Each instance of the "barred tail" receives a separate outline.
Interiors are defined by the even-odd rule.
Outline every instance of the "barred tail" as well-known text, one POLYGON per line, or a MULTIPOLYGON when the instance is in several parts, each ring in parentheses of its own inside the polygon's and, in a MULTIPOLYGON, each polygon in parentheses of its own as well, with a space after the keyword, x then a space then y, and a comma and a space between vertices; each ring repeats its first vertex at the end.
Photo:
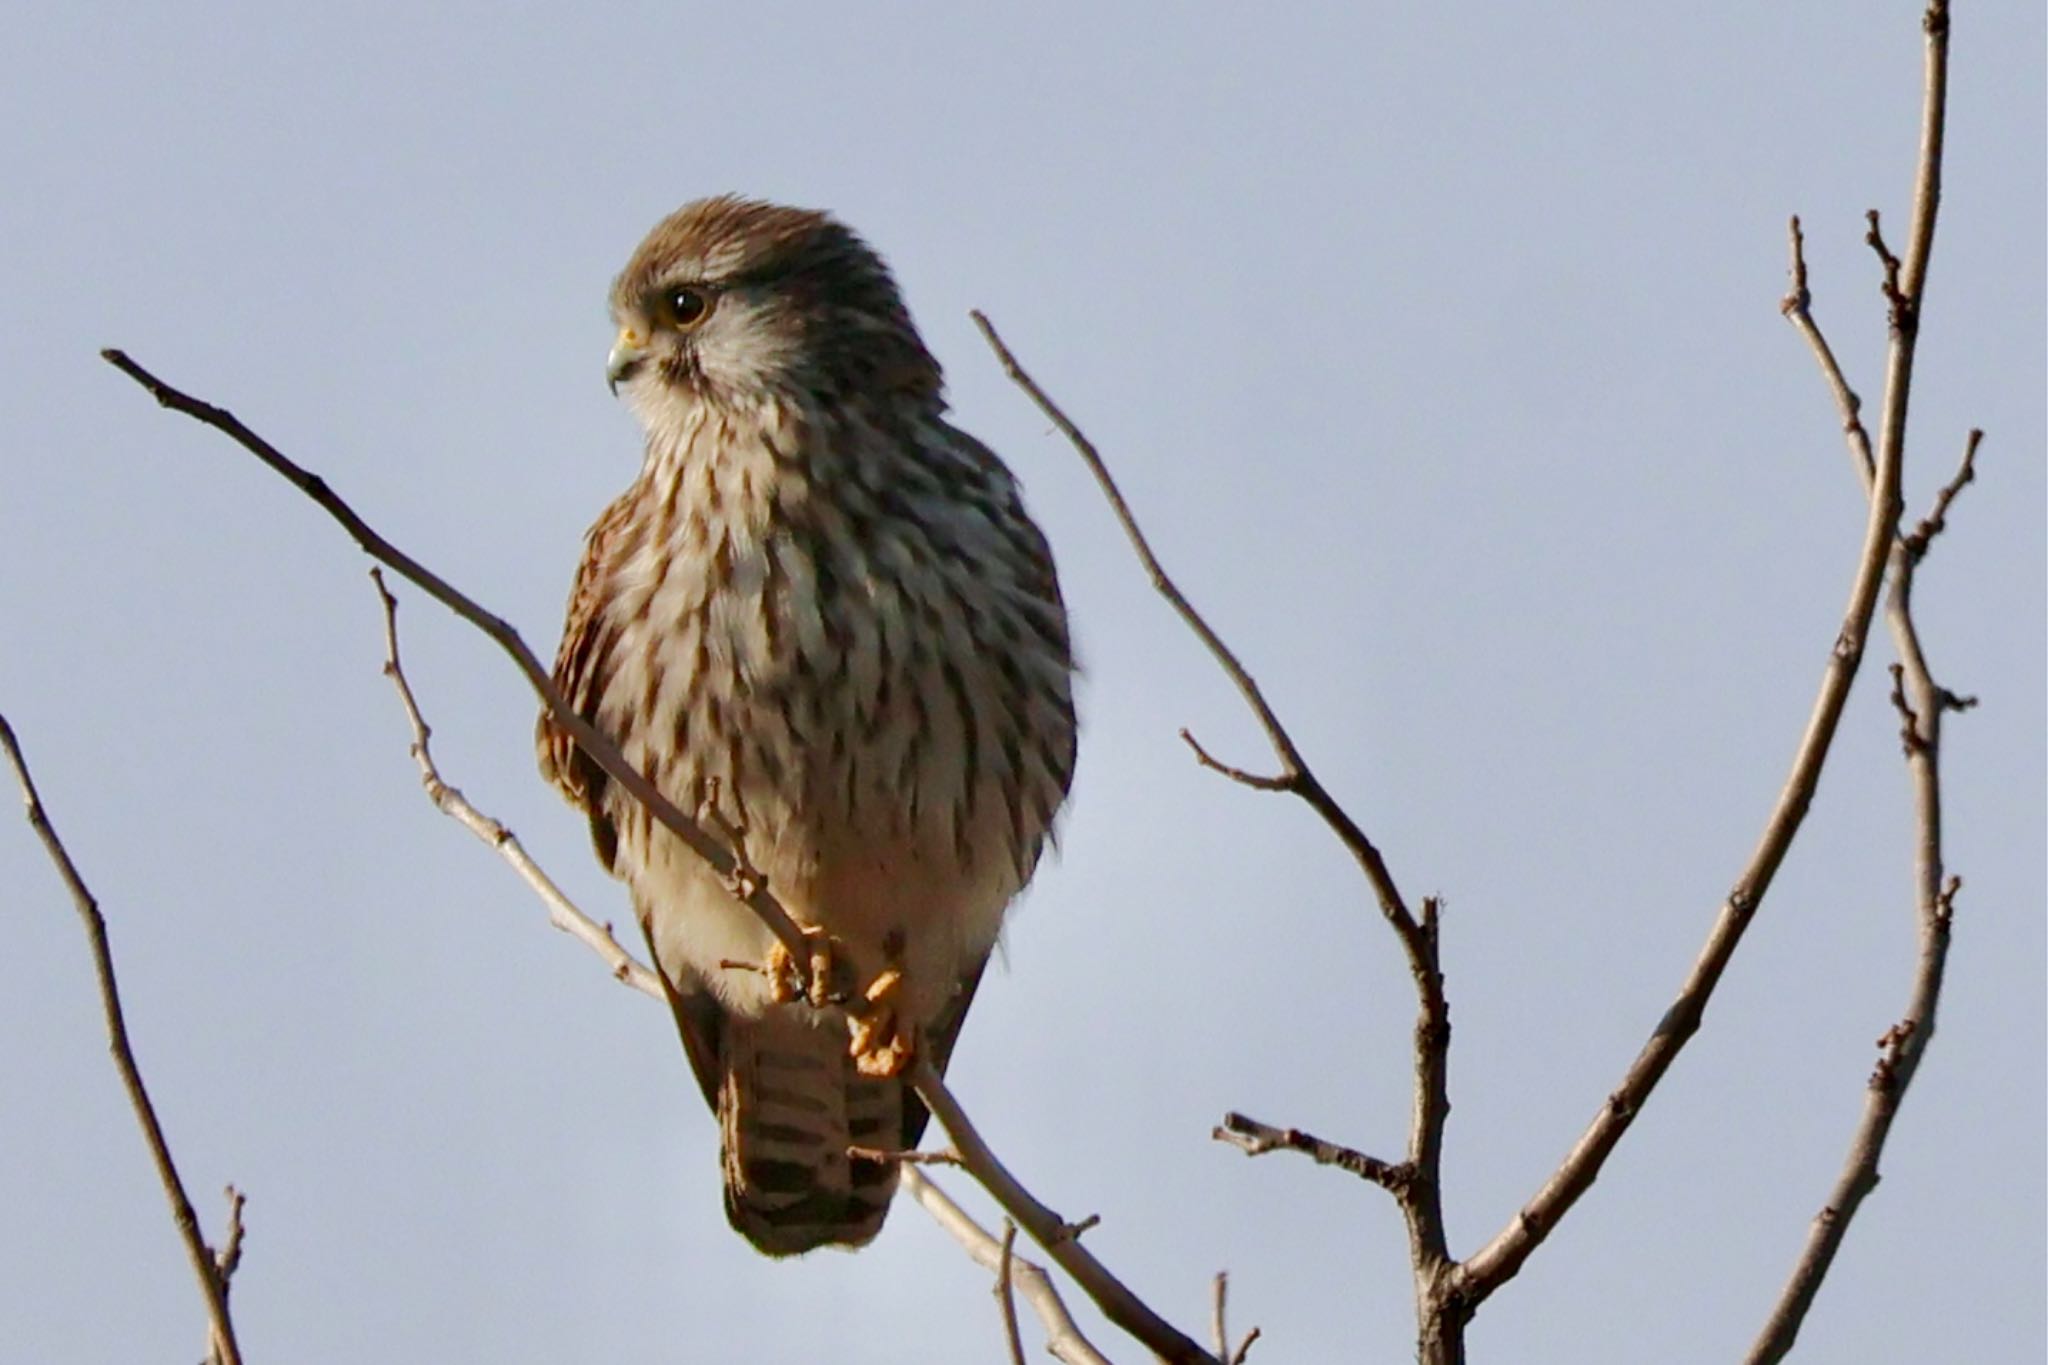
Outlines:
POLYGON ((848 1157, 849 1146, 895 1150, 905 1139, 905 1090, 899 1078, 868 1078, 855 1071, 843 1026, 832 1020, 818 1021, 800 1006, 774 1006, 757 1019, 727 1015, 718 1036, 722 1079, 718 1094, 726 1209, 730 1224, 760 1251, 773 1257, 800 1254, 822 1245, 861 1246, 878 1234, 899 1181, 896 1164, 848 1157))

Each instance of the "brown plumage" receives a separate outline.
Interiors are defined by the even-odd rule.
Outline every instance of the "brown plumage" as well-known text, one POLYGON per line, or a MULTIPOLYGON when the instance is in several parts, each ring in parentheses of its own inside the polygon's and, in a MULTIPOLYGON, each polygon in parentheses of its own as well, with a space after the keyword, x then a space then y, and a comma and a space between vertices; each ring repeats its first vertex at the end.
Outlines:
MULTIPOLYGON (((647 429, 641 474, 590 530, 556 667, 556 683, 676 803, 739 835, 746 858, 800 923, 828 932, 858 984, 894 970, 895 1037, 943 1069, 1007 906, 1031 875, 1071 780, 1076 740, 1066 620, 1049 551, 1002 462, 945 420, 940 368, 921 343, 884 264, 849 230, 822 214, 725 197, 691 203, 655 227, 617 279, 610 302, 619 333, 608 371, 647 429)), ((866 1242, 879 1230, 897 1181, 894 1165, 848 1157, 847 1147, 913 1148, 927 1116, 899 1076, 906 1054, 887 1035, 850 1042, 842 1012, 779 997, 763 974, 719 965, 768 961, 774 941, 716 877, 542 717, 541 767, 588 816, 600 861, 628 884, 696 1076, 720 1123, 727 1213, 735 1228, 769 1255, 866 1242)))

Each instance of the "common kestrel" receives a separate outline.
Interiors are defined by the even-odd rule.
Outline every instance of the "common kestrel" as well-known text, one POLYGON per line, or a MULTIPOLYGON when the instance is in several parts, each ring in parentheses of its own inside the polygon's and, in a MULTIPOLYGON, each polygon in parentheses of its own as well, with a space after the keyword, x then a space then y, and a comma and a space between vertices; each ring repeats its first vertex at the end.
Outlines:
POLYGON ((850 1155, 849 1148, 912 1149, 928 1116, 901 1076, 914 1048, 943 1070, 1008 906, 1033 873, 1072 778, 1076 744, 1068 628, 1050 551, 1002 461, 947 420, 940 367, 921 342, 885 265, 858 236, 825 214, 724 196, 690 203, 654 227, 612 286, 609 376, 646 428, 639 476, 589 530, 554 675, 565 696, 683 809, 730 839, 799 923, 831 944, 842 973, 874 1006, 855 1022, 837 1004, 790 997, 778 943, 699 857, 657 824, 544 715, 538 736, 542 769, 588 816, 599 860, 628 885, 700 1087, 720 1120, 726 1210, 733 1227, 771 1256, 871 1240, 897 1185, 896 1163, 850 1155))

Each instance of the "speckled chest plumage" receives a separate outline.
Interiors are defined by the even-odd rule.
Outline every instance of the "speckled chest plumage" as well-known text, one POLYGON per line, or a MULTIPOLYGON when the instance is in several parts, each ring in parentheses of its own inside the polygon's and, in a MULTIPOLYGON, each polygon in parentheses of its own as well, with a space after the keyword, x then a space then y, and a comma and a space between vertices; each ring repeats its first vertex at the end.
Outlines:
MULTIPOLYGON (((652 443, 642 477, 591 532, 598 613, 585 672, 598 722, 675 802, 740 835, 747 856, 796 916, 877 951, 893 936, 920 945, 932 991, 952 975, 944 968, 987 953, 1004 906, 1031 873, 1072 774, 1074 733, 1066 627, 1050 560, 1005 468, 974 441, 937 418, 894 420, 843 406, 826 415, 769 402, 735 412, 700 406, 669 441, 652 443)), ((645 901, 674 908, 654 924, 660 956, 691 968, 735 1008, 759 1007, 758 978, 719 964, 761 959, 766 933, 687 852, 620 792, 608 802, 618 841, 614 865, 645 901)))

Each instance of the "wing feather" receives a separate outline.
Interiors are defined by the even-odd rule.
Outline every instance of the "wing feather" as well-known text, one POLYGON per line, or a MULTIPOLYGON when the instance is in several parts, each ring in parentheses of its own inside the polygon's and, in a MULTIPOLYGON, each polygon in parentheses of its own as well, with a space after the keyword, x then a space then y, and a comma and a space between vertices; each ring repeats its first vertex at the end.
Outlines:
MULTIPOLYGON (((637 484, 609 507, 589 531, 569 602, 566 622, 553 673, 554 684, 572 709, 586 721, 598 726, 601 706, 612 677, 618 633, 609 609, 612 573, 640 491, 637 484)), ((537 725, 536 740, 540 771, 589 819, 593 844, 602 865, 615 873, 618 844, 617 829, 607 808, 607 776, 548 711, 543 710, 537 725)))

